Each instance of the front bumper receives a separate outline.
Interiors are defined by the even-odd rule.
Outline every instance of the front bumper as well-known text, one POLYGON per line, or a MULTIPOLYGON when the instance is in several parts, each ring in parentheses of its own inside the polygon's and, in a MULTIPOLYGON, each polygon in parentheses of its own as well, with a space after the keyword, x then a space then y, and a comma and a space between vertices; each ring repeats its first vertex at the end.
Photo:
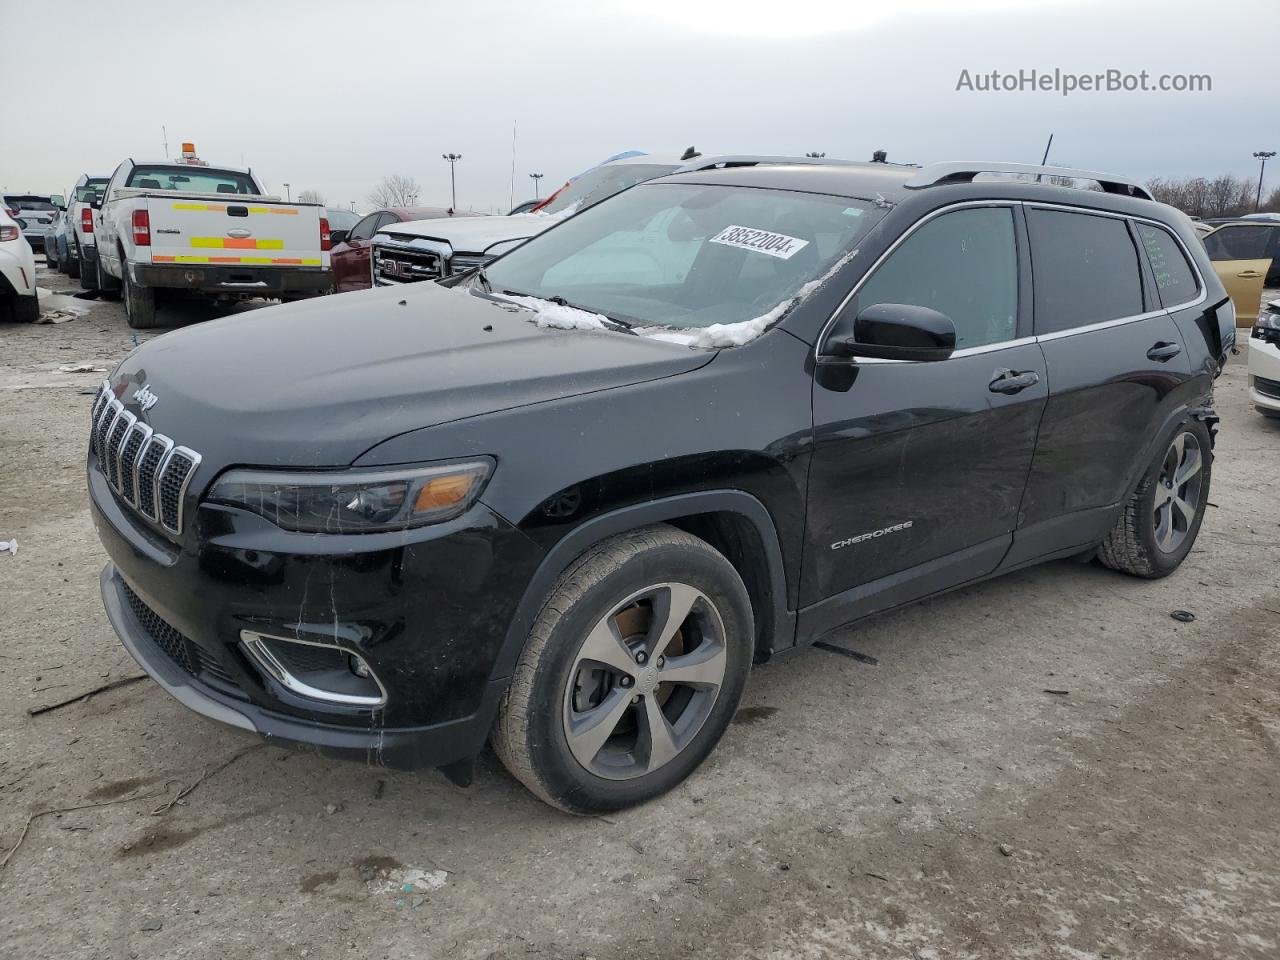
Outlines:
POLYGON ((320 752, 398 768, 441 767, 476 755, 483 748, 507 677, 493 675, 509 622, 542 553, 529 540, 479 504, 456 521, 392 535, 319 536, 288 533, 245 511, 201 505, 181 543, 168 542, 134 518, 130 509, 116 498, 91 455, 88 468, 91 514, 111 561, 102 574, 102 596, 111 624, 134 659, 171 695, 198 713, 272 739, 307 745, 320 752), (371 666, 388 695, 383 708, 349 707, 299 697, 256 668, 240 643, 241 629, 301 639, 357 653, 371 666))
POLYGON ((1250 375, 1249 398, 1253 404, 1273 410, 1280 410, 1280 346, 1250 336, 1248 340, 1248 370, 1250 375))
POLYGON ((259 297, 272 297, 279 294, 296 293, 325 293, 332 287, 332 272, 325 268, 295 267, 215 266, 200 264, 155 264, 137 263, 130 266, 132 277, 137 284, 148 287, 187 290, 259 297))

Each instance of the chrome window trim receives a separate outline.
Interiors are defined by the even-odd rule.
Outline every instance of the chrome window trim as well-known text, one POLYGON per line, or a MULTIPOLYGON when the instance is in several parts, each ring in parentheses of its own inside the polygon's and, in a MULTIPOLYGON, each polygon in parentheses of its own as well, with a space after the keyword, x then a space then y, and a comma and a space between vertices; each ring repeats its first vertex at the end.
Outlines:
MULTIPOLYGON (((1195 307, 1206 302, 1208 295, 1207 285, 1198 265, 1181 237, 1165 223, 1153 218, 1075 205, 1035 201, 1007 200, 971 200, 948 205, 929 212, 913 223, 878 257, 839 304, 824 324, 814 345, 814 360, 819 363, 847 363, 851 359, 860 365, 870 363, 915 363, 924 361, 893 360, 878 358, 840 358, 822 354, 820 348, 837 317, 884 261, 914 232, 929 221, 945 213, 964 208, 1003 206, 1057 210, 1145 223, 1158 227, 1174 238, 1192 270, 1199 289, 1198 297, 1186 302, 1135 315, 1087 324, 1045 334, 1037 334, 1008 341, 957 350, 950 357, 962 357, 1032 342, 1044 342, 1137 322, 1195 307)), ((1135 254, 1141 258, 1142 252, 1135 247, 1135 254)))
POLYGON ((310 699, 353 706, 382 707, 387 703, 387 692, 379 677, 362 654, 337 644, 330 644, 246 630, 240 630, 240 640, 253 661, 291 692, 310 699), (310 686, 290 673, 262 640, 274 640, 285 643, 294 643, 334 650, 360 659, 369 669, 370 675, 380 692, 380 697, 373 697, 333 692, 310 686))

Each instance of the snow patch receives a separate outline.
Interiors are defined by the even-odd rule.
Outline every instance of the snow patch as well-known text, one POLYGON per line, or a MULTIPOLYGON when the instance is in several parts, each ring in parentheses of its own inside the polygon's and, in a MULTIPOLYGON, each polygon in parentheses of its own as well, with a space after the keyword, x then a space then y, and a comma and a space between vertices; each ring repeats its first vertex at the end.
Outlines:
POLYGON ((501 299, 514 303, 535 313, 534 322, 540 327, 570 330, 610 330, 607 318, 603 315, 555 303, 536 297, 508 295, 503 295, 501 299))

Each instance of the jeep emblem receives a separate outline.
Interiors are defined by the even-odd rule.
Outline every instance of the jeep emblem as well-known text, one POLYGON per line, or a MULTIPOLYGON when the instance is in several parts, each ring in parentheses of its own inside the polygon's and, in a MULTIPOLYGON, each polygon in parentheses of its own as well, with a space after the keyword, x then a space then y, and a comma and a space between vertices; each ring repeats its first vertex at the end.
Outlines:
POLYGON ((141 412, 145 412, 151 409, 158 401, 158 396, 151 391, 149 384, 147 384, 135 391, 131 399, 139 405, 141 412))

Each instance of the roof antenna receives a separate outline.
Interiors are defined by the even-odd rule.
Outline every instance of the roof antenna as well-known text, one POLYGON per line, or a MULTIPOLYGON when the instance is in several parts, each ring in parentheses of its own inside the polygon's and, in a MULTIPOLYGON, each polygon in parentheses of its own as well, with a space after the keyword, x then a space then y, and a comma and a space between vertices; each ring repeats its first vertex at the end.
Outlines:
MULTIPOLYGON (((1042 159, 1041 164, 1042 167, 1046 165, 1048 157, 1053 140, 1054 134, 1051 132, 1048 139, 1042 159)), ((1042 182, 1042 174, 1038 174, 1036 178, 1037 183, 1042 182)))
POLYGON ((679 159, 682 161, 688 161, 700 156, 702 154, 693 146, 689 146, 684 152, 679 159))

